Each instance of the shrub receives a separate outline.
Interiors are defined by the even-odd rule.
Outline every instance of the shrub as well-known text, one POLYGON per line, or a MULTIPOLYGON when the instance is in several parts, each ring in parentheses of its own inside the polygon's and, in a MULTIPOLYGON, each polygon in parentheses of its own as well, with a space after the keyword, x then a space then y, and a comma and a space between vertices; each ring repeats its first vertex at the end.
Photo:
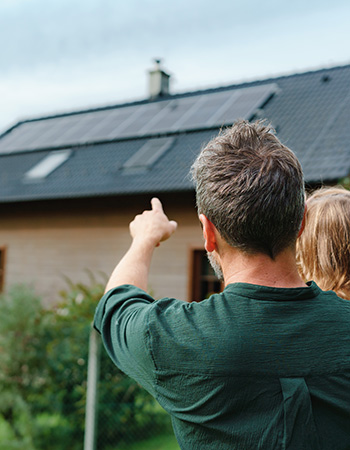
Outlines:
MULTIPOLYGON (((45 450, 49 448, 53 450, 81 450, 84 436, 88 352, 89 335, 95 308, 103 292, 104 283, 99 283, 92 277, 89 285, 67 281, 68 287, 61 295, 62 301, 50 310, 43 308, 40 299, 35 294, 33 288, 26 286, 15 286, 6 294, 0 295, 0 305, 2 312, 0 316, 0 449, 45 450)), ((98 448, 102 449, 119 443, 136 441, 169 426, 169 418, 147 392, 115 367, 104 350, 102 350, 99 386, 98 448)))

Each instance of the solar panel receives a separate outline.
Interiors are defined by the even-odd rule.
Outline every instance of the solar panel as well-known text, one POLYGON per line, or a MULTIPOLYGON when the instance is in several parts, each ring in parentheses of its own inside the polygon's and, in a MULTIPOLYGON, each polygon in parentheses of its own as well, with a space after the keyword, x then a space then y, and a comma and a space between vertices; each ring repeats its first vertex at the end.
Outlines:
POLYGON ((45 128, 45 124, 39 121, 40 122, 36 122, 24 123, 10 131, 4 138, 0 140, 0 153, 6 152, 5 153, 11 152, 25 148, 30 143, 39 135, 42 133, 45 128))
POLYGON ((267 84, 269 85, 256 86, 236 91, 236 97, 233 102, 228 104, 226 110, 223 110, 219 116, 214 115, 208 122, 211 126, 216 125, 230 124, 240 118, 245 119, 249 119, 259 107, 261 107, 272 94, 277 91, 277 86, 274 84, 267 84))
POLYGON ((104 120, 97 124, 97 127, 92 128, 90 134, 88 132, 85 138, 93 137, 93 139, 98 136, 102 136, 105 138, 110 138, 114 135, 119 134, 115 130, 119 128, 121 124, 128 123, 131 119, 138 111, 134 106, 130 106, 117 109, 110 110, 107 112, 105 112, 105 116, 104 120))
POLYGON ((230 94, 232 95, 227 95, 222 103, 211 116, 207 119, 206 123, 207 125, 211 125, 219 123, 222 121, 221 116, 226 113, 226 112, 236 101, 240 95, 240 92, 241 91, 237 90, 230 94))
POLYGON ((189 118, 199 111, 201 107, 205 101, 205 95, 201 95, 196 97, 196 99, 192 104, 186 111, 186 112, 179 117, 178 120, 173 123, 170 129, 175 131, 181 128, 184 124, 188 124, 189 118))
POLYGON ((93 119, 90 123, 86 119, 81 125, 81 132, 79 138, 77 134, 76 139, 80 142, 87 142, 97 140, 102 140, 107 138, 110 133, 115 127, 117 123, 124 120, 130 113, 122 108, 120 109, 115 109, 103 111, 100 111, 94 115, 93 119))
POLYGON ((214 93, 210 95, 203 96, 204 98, 200 105, 200 109, 194 110, 192 115, 187 118, 186 122, 182 123, 182 127, 189 129, 199 128, 203 126, 207 126, 209 119, 227 102, 230 97, 236 97, 236 91, 223 91, 225 92, 214 93))
POLYGON ((140 104, 136 104, 94 111, 89 111, 68 115, 46 118, 21 123, 0 139, 0 153, 6 153, 20 150, 24 151, 44 148, 70 146, 77 144, 156 134, 197 129, 202 129, 230 124, 239 118, 249 119, 254 113, 277 89, 276 85, 271 83, 263 85, 239 89, 228 89, 220 91, 197 94, 140 104))
MULTIPOLYGON (((54 132, 57 127, 57 120, 47 120, 43 121, 39 121, 43 127, 42 126, 42 130, 39 134, 38 129, 35 138, 29 142, 27 140, 27 146, 30 148, 34 148, 53 145, 52 144, 52 140, 53 141, 52 137, 54 132)), ((70 126, 69 122, 67 120, 66 122, 66 126, 70 126)))
POLYGON ((178 122, 181 117, 191 108, 196 101, 192 96, 187 98, 182 98, 175 100, 171 100, 163 109, 159 111, 157 115, 153 117, 153 119, 146 123, 144 127, 141 128, 139 132, 142 134, 148 134, 154 132, 162 132, 167 131, 173 127, 174 123, 178 122))
POLYGON ((79 117, 74 122, 73 126, 65 128, 61 126, 61 134, 51 143, 54 145, 59 145, 64 144, 68 142, 77 142, 84 137, 84 136, 91 128, 102 119, 94 114, 89 115, 87 114, 79 117))
MULTIPOLYGON (((162 101, 160 102, 156 102, 139 106, 140 109, 138 113, 134 116, 132 121, 125 127, 119 131, 119 137, 140 136, 147 134, 147 124, 154 122, 159 116, 163 114, 167 107, 170 101, 162 101)), ((113 136, 117 138, 117 135, 113 136)))
POLYGON ((30 149, 50 147, 57 145, 57 142, 61 137, 63 133, 68 131, 75 127, 79 120, 79 118, 74 116, 65 116, 52 119, 43 120, 41 121, 44 125, 46 122, 46 128, 44 132, 37 136, 37 138, 30 143, 27 148, 30 149))

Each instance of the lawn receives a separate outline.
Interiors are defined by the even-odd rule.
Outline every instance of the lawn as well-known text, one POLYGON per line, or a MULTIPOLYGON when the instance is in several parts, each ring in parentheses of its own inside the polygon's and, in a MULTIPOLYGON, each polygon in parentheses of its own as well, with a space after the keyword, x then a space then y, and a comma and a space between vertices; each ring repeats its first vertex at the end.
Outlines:
POLYGON ((158 436, 145 441, 141 441, 124 447, 118 447, 118 450, 181 450, 174 436, 170 434, 166 434, 168 435, 158 436))

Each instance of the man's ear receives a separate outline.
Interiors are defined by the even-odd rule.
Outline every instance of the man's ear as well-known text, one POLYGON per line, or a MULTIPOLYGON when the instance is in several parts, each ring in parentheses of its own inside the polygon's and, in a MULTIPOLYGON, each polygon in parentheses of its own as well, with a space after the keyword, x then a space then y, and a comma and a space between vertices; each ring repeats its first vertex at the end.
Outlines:
POLYGON ((211 252, 218 249, 217 248, 216 229, 212 222, 203 214, 199 214, 199 219, 202 225, 202 229, 205 242, 205 248, 207 252, 211 252))
POLYGON ((300 229, 298 234, 298 238, 300 237, 305 227, 305 221, 307 209, 307 205, 305 204, 304 214, 303 217, 300 229))

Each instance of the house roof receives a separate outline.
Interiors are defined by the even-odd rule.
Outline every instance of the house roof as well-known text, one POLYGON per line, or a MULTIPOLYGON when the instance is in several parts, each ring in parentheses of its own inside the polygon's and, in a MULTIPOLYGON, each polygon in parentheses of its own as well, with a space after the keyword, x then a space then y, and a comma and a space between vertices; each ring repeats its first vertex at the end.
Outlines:
POLYGON ((169 96, 155 100, 148 100, 89 110, 31 119, 19 122, 0 136, 0 202, 6 202, 138 194, 142 193, 179 192, 190 191, 194 188, 188 176, 189 168, 202 146, 224 126, 229 125, 239 118, 249 119, 267 118, 276 129, 280 139, 295 152, 302 164, 306 181, 312 183, 335 181, 348 175, 350 171, 350 129, 347 122, 350 110, 350 65, 305 73, 169 96))

